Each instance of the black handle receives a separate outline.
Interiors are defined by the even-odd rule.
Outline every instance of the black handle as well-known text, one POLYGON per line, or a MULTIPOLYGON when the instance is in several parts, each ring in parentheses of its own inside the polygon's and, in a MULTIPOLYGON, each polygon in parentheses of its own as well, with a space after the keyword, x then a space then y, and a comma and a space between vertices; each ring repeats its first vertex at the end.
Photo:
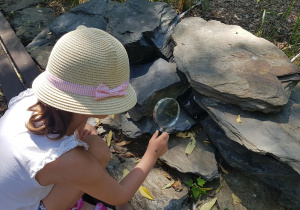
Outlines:
POLYGON ((158 136, 160 136, 162 133, 163 132, 159 130, 158 136))

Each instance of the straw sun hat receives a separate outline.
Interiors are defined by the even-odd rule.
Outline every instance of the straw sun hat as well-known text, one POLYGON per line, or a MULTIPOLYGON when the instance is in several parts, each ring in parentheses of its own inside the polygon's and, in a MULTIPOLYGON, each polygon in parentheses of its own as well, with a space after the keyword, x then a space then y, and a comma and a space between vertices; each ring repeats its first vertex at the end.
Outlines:
POLYGON ((59 109, 71 112, 92 115, 105 115, 121 113, 131 109, 137 102, 135 91, 129 83, 129 62, 127 53, 121 43, 111 35, 99 29, 80 26, 75 30, 66 34, 60 38, 54 47, 50 55, 46 71, 40 74, 33 82, 32 89, 39 99, 49 105, 59 109))

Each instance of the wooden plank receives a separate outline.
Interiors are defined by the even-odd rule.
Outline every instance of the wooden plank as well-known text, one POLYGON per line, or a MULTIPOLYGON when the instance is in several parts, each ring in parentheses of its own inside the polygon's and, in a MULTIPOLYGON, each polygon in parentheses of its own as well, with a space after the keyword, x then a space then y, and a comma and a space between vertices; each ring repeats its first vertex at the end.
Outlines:
POLYGON ((18 77, 7 55, 4 51, 1 45, 0 46, 0 83, 2 87, 4 93, 8 101, 13 97, 18 95, 20 92, 24 90, 24 87, 18 77))
POLYGON ((27 87, 31 87, 32 82, 40 73, 39 69, 30 56, 18 38, 1 12, 0 13, 0 36, 7 51, 10 56, 15 64, 15 65, 22 77, 27 87))

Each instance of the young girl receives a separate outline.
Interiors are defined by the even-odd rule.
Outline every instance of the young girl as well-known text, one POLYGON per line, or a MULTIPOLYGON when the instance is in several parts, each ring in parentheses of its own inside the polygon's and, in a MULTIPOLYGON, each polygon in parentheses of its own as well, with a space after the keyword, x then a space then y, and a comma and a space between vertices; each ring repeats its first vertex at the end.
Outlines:
POLYGON ((0 121, 0 209, 7 210, 34 210, 39 209, 56 210, 77 209, 105 209, 100 203, 96 207, 84 203, 81 198, 84 193, 115 206, 121 206, 125 204, 131 199, 150 171, 158 158, 167 151, 168 134, 164 133, 159 136, 157 131, 152 137, 145 153, 139 164, 119 183, 108 174, 105 169, 110 158, 110 152, 106 144, 97 134, 94 128, 86 122, 89 117, 103 118, 108 115, 122 113, 132 108, 136 102, 136 95, 132 87, 129 83, 129 64, 128 57, 124 48, 115 38, 100 29, 80 27, 78 29, 63 36, 56 44, 51 52, 46 71, 42 73, 34 80, 32 88, 25 91, 10 101, 9 108, 0 121))

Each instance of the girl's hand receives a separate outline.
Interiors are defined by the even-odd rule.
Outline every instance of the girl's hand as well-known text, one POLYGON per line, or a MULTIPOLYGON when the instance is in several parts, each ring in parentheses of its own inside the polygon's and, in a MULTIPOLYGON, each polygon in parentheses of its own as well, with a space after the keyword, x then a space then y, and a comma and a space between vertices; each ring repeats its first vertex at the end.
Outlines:
POLYGON ((160 136, 158 136, 159 132, 157 131, 156 131, 150 140, 148 146, 146 153, 150 153, 152 155, 156 158, 158 158, 164 154, 168 149, 168 145, 167 145, 169 138, 169 136, 167 132, 163 132, 160 136))

